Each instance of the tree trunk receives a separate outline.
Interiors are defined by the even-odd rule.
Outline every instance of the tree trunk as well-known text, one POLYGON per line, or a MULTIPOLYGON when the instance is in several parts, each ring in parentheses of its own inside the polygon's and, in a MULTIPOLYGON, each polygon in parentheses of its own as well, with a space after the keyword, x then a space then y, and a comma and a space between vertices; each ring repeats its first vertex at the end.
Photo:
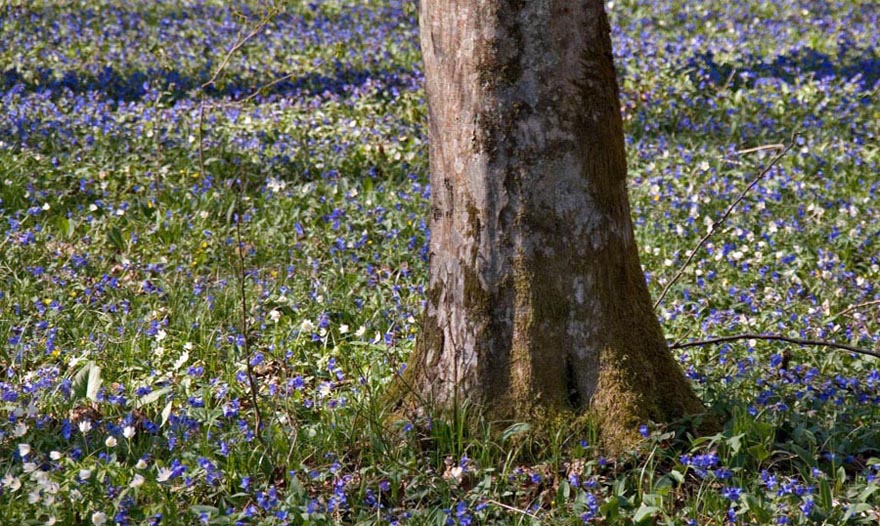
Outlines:
POLYGON ((417 343, 401 382, 399 402, 447 406, 469 398, 495 419, 529 419, 540 413, 588 409, 596 414, 605 445, 618 451, 632 444, 639 423, 666 421, 703 410, 666 346, 664 335, 653 311, 635 243, 626 188, 626 156, 608 21, 601 0, 421 0, 420 26, 427 92, 432 196, 430 274, 426 306, 417 343))

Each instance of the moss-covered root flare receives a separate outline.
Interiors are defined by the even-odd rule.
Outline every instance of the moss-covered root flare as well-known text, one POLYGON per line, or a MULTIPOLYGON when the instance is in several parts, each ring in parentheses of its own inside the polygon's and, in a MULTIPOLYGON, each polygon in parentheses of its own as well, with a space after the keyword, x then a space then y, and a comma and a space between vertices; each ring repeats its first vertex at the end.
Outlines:
POLYGON ((606 348, 601 354, 598 387, 591 404, 590 410, 598 425, 602 446, 609 455, 617 455, 636 448, 643 439, 638 432, 639 426, 651 422, 670 423, 677 420, 704 414, 705 408, 693 392, 689 384, 664 344, 657 348, 656 360, 636 360, 628 353, 613 347, 606 348))

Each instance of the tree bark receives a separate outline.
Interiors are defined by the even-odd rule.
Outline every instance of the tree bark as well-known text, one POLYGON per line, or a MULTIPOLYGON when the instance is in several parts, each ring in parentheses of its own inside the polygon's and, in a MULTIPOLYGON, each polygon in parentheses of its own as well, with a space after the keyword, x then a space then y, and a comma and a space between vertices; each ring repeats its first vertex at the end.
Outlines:
POLYGON ((703 409, 667 348, 663 333, 654 313, 635 244, 626 187, 626 156, 608 21, 601 0, 421 0, 420 27, 427 93, 432 195, 429 286, 420 335, 400 384, 398 403, 450 405, 469 398, 494 419, 530 419, 541 413, 590 409, 596 417, 608 448, 618 451, 632 444, 639 423, 671 420, 703 409))

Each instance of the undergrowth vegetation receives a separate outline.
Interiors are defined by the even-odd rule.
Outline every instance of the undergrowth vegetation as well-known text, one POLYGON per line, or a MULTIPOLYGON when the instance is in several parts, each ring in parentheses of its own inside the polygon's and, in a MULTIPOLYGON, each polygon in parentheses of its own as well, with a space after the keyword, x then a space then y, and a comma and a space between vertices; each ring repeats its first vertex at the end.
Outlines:
MULTIPOLYGON (((304 524, 876 524, 880 517, 880 368, 874 357, 835 350, 748 339, 676 353, 703 401, 728 420, 721 434, 697 438, 645 422, 643 448, 623 458, 604 458, 591 426, 565 426, 538 434, 523 422, 493 423, 500 432, 465 430, 469 406, 454 414, 397 422, 384 412, 379 395, 407 360, 424 296, 429 195, 424 110, 414 2, 394 0, 296 2, 275 12, 259 2, 101 0, 93 1, 0 3, 0 319, 0 523, 77 525, 304 524), (254 384, 264 427, 255 431, 254 384), (226 53, 255 27, 259 30, 233 54, 226 53)), ((633 210, 644 268, 656 297, 712 223, 785 144, 797 141, 710 239, 657 310, 671 343, 749 332, 828 340, 876 350, 880 341, 880 96, 880 6, 868 1, 703 2, 626 0, 609 3, 627 137, 633 210)))

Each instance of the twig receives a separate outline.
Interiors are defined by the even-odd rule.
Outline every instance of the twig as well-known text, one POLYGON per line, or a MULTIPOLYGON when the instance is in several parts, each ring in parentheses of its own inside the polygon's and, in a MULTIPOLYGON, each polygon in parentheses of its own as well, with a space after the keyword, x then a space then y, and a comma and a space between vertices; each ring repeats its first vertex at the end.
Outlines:
POLYGON ((263 85, 256 88, 252 93, 236 102, 239 104, 244 104, 252 100, 265 90, 272 87, 297 75, 300 72, 296 71, 278 78, 268 83, 263 85))
POLYGON ((740 150, 735 151, 735 153, 740 155, 750 153, 767 150, 775 150, 785 148, 785 145, 781 143, 776 143, 774 144, 768 144, 746 149, 740 150))
MULTIPOLYGON (((203 179, 206 174, 205 166, 204 127, 205 94, 208 87, 214 85, 228 65, 233 55, 239 50, 248 42, 260 33, 268 24, 275 12, 270 9, 261 19, 252 31, 242 38, 244 26, 239 32, 235 42, 213 73, 211 78, 200 86, 199 112, 198 121, 198 147, 200 175, 203 179)), ((251 95, 254 97, 263 88, 261 87, 251 95)), ((280 82, 279 79, 270 85, 280 82)))
POLYGON ((200 176, 204 181, 206 174, 204 148, 204 92, 203 90, 200 96, 199 106, 198 129, 197 127, 198 137, 198 148, 200 176))
POLYGON ((726 90, 727 90, 734 79, 737 72, 736 68, 732 68, 732 69, 725 82, 721 87, 717 89, 718 92, 722 92, 726 90))
POLYGON ((873 306, 880 306, 880 300, 875 300, 871 301, 853 305, 842 311, 833 316, 832 318, 836 318, 862 308, 873 306))
POLYGON ((244 354, 251 401, 254 408, 254 433, 262 445, 266 446, 261 430, 262 420, 262 415, 258 399, 258 387, 251 363, 251 356, 249 345, 247 318, 247 303, 245 282, 244 257, 244 249, 241 232, 242 210, 241 206, 244 189, 244 180, 240 174, 239 179, 239 192, 237 198, 237 212, 235 220, 238 262, 241 308, 241 332, 243 340, 244 354))
POLYGON ((667 283, 660 295, 654 304, 654 310, 658 307, 674 284, 679 280, 697 253, 709 239, 727 219, 735 208, 745 197, 769 172, 784 155, 795 145, 793 136, 791 142, 779 153, 770 162, 761 172, 740 194, 737 198, 727 209, 720 219, 713 222, 706 233, 697 245, 691 251, 686 260, 672 280, 667 283))
POLYGON ((242 47, 253 38, 259 34, 267 25, 272 16, 271 12, 262 18, 254 29, 243 38, 244 27, 240 30, 236 41, 224 57, 224 58, 210 79, 200 86, 203 91, 208 87, 215 83, 227 66, 233 55, 242 47))
POLYGON ((845 350, 856 353, 880 358, 880 352, 856 347, 850 345, 821 340, 812 340, 795 338, 779 335, 757 334, 741 334, 673 344, 668 347, 671 349, 681 349, 690 347, 701 346, 716 344, 747 339, 774 341, 780 341, 805 346, 811 346, 826 347, 834 349, 845 350))
POLYGON ((540 517, 530 512, 505 504, 493 499, 487 499, 485 502, 493 504, 509 511, 515 512, 536 519, 540 519, 540 517))

